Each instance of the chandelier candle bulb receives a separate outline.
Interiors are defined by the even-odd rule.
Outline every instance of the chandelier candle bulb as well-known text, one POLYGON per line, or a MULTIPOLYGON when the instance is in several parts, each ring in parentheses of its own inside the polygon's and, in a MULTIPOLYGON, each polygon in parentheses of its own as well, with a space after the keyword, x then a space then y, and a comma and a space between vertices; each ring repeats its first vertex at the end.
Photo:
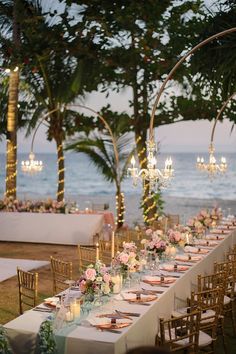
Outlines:
POLYGON ((96 243, 96 260, 99 260, 99 245, 100 244, 96 243))

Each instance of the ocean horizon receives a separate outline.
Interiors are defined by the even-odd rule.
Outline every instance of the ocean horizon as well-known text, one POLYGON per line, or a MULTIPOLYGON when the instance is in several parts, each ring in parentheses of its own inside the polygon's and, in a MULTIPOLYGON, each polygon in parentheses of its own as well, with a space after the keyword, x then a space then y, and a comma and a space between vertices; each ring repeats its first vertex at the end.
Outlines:
MULTIPOLYGON (((196 169, 196 160, 199 154, 192 152, 185 153, 161 153, 158 157, 157 165, 160 169, 164 167, 164 162, 167 157, 171 156, 173 161, 174 177, 169 187, 163 190, 163 196, 190 198, 236 200, 236 188, 235 184, 236 178, 236 158, 234 153, 224 153, 228 163, 228 172, 224 175, 218 176, 212 181, 208 178, 207 174, 201 172, 196 169)), ((86 155, 72 152, 66 152, 65 157, 65 200, 76 200, 79 195, 97 196, 100 195, 114 195, 115 191, 114 184, 107 182, 101 174, 89 160, 86 155)), ((22 172, 20 168, 21 161, 28 159, 28 153, 18 153, 18 161, 17 194, 19 199, 45 199, 49 197, 55 199, 57 187, 57 158, 55 153, 36 153, 36 159, 43 161, 44 167, 43 171, 37 174, 29 175, 22 172)), ((137 187, 133 187, 131 178, 127 177, 122 184, 122 190, 126 195, 137 194, 141 194, 141 181, 137 187)), ((5 190, 5 154, 0 153, 0 198, 3 198, 5 190)), ((206 162, 208 158, 208 153, 202 154, 206 162)), ((217 160, 222 156, 219 152, 216 156, 217 160)))

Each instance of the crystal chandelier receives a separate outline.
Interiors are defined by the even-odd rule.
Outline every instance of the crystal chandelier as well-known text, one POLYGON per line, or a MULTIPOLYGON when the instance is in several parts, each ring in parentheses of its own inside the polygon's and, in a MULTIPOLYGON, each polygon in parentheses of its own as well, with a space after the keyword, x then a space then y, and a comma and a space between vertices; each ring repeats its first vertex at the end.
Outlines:
POLYGON ((217 161, 214 155, 215 149, 213 143, 215 130, 217 122, 219 118, 229 102, 236 94, 236 92, 234 92, 223 104, 216 117, 212 130, 211 135, 211 139, 209 149, 209 162, 207 163, 204 162, 204 158, 202 157, 198 157, 196 166, 200 171, 207 172, 209 176, 212 180, 216 175, 220 173, 224 174, 227 170, 228 167, 227 162, 225 157, 221 157, 220 162, 221 163, 217 163, 217 161))
POLYGON ((212 178, 218 173, 225 173, 227 170, 227 165, 226 158, 221 156, 220 163, 217 163, 217 161, 214 155, 215 149, 213 144, 212 141, 209 147, 209 162, 207 163, 204 162, 204 158, 202 157, 198 157, 197 160, 197 169, 208 173, 210 178, 212 178))
POLYGON ((35 156, 33 152, 32 151, 29 155, 29 160, 23 161, 21 163, 21 167, 22 171, 28 173, 32 173, 41 172, 43 168, 43 164, 42 161, 36 160, 35 161, 35 156))
POLYGON ((131 163, 132 167, 128 168, 128 174, 132 177, 134 186, 138 186, 137 185, 138 180, 142 180, 142 182, 149 181, 149 192, 154 192, 159 188, 163 188, 167 187, 172 177, 173 177, 174 171, 172 167, 172 161, 171 157, 166 159, 165 164, 165 168, 161 170, 157 168, 157 157, 156 159, 157 152, 156 143, 151 139, 146 142, 147 148, 147 169, 139 169, 135 167, 136 161, 133 155, 131 159, 131 163))

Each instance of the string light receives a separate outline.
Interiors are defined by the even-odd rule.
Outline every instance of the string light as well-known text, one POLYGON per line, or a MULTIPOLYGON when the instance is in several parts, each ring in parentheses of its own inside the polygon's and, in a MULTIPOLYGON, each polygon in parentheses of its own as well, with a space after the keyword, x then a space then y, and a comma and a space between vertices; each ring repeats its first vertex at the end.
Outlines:
MULTIPOLYGON (((64 174, 65 171, 64 164, 65 157, 64 156, 60 156, 57 160, 58 168, 58 183, 57 200, 59 200, 64 199, 64 195, 65 191, 64 186, 65 183, 64 174), (63 163, 63 168, 60 168, 59 170, 60 164, 61 163, 63 163), (62 175, 63 177, 60 176, 62 175), (62 190, 61 188, 62 185, 62 190)), ((63 153, 63 148, 62 144, 60 144, 57 149, 57 154, 63 153)))
POLYGON ((125 221, 124 217, 125 211, 124 194, 125 193, 120 193, 120 195, 116 195, 116 223, 115 221, 116 226, 119 225, 123 225, 124 221, 125 221), (121 203, 120 204, 120 209, 119 206, 119 198, 121 203))
MULTIPOLYGON (((154 222, 158 217, 158 215, 156 212, 156 203, 153 199, 153 194, 148 191, 150 191, 149 187, 149 183, 145 182, 144 184, 143 182, 143 193, 141 206, 143 210, 143 217, 144 221, 146 224, 150 224, 154 222), (153 201, 151 205, 147 207, 149 201, 153 201), (152 218, 149 216, 153 214, 152 218)), ((144 155, 146 150, 144 146, 138 153, 138 159, 140 163, 141 168, 143 168, 143 167, 147 161, 147 159, 146 155, 144 155)), ((142 140, 141 136, 138 136, 136 140, 136 147, 141 140, 142 140)))
MULTIPOLYGON (((6 197, 13 196, 15 197, 17 189, 16 187, 12 188, 8 186, 12 184, 10 183, 15 180, 17 176, 17 168, 16 170, 17 163, 17 159, 16 162, 12 163, 7 163, 6 166, 6 176, 5 180, 6 184, 6 190, 5 195, 6 197), (13 170, 15 172, 10 172, 13 170)), ((14 154, 16 150, 17 149, 17 145, 12 145, 11 141, 9 140, 7 140, 7 156, 13 152, 14 154)))

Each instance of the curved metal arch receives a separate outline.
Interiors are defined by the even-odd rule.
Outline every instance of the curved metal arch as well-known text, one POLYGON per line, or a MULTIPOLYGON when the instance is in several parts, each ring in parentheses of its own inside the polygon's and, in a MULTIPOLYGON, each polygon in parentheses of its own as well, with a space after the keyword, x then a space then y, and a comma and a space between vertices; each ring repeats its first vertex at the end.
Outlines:
POLYGON ((182 57, 174 66, 165 79, 160 88, 156 98, 154 102, 151 114, 149 132, 149 138, 150 140, 154 140, 154 124, 155 112, 159 103, 160 99, 161 96, 163 92, 168 81, 170 80, 177 69, 186 59, 198 49, 213 40, 224 36, 231 33, 236 32, 236 27, 232 27, 232 28, 222 31, 216 34, 211 36, 199 43, 195 46, 182 57))
POLYGON ((234 92, 224 103, 218 113, 215 120, 212 130, 211 137, 211 141, 210 139, 211 144, 213 143, 215 130, 217 122, 219 118, 223 112, 229 102, 236 94, 236 92, 234 92))
MULTIPOLYGON (((117 173, 119 174, 119 156, 116 141, 113 133, 108 123, 104 117, 99 113, 93 109, 87 106, 79 104, 68 104, 70 105, 66 105, 62 108, 66 109, 75 108, 80 108, 85 109, 97 115, 100 120, 101 120, 108 131, 111 137, 113 146, 116 164, 117 173)), ((33 152, 33 147, 36 134, 38 130, 41 125, 45 120, 51 114, 60 110, 61 108, 62 107, 57 107, 50 111, 45 114, 40 120, 35 130, 32 138, 31 147, 31 152, 33 152)))

